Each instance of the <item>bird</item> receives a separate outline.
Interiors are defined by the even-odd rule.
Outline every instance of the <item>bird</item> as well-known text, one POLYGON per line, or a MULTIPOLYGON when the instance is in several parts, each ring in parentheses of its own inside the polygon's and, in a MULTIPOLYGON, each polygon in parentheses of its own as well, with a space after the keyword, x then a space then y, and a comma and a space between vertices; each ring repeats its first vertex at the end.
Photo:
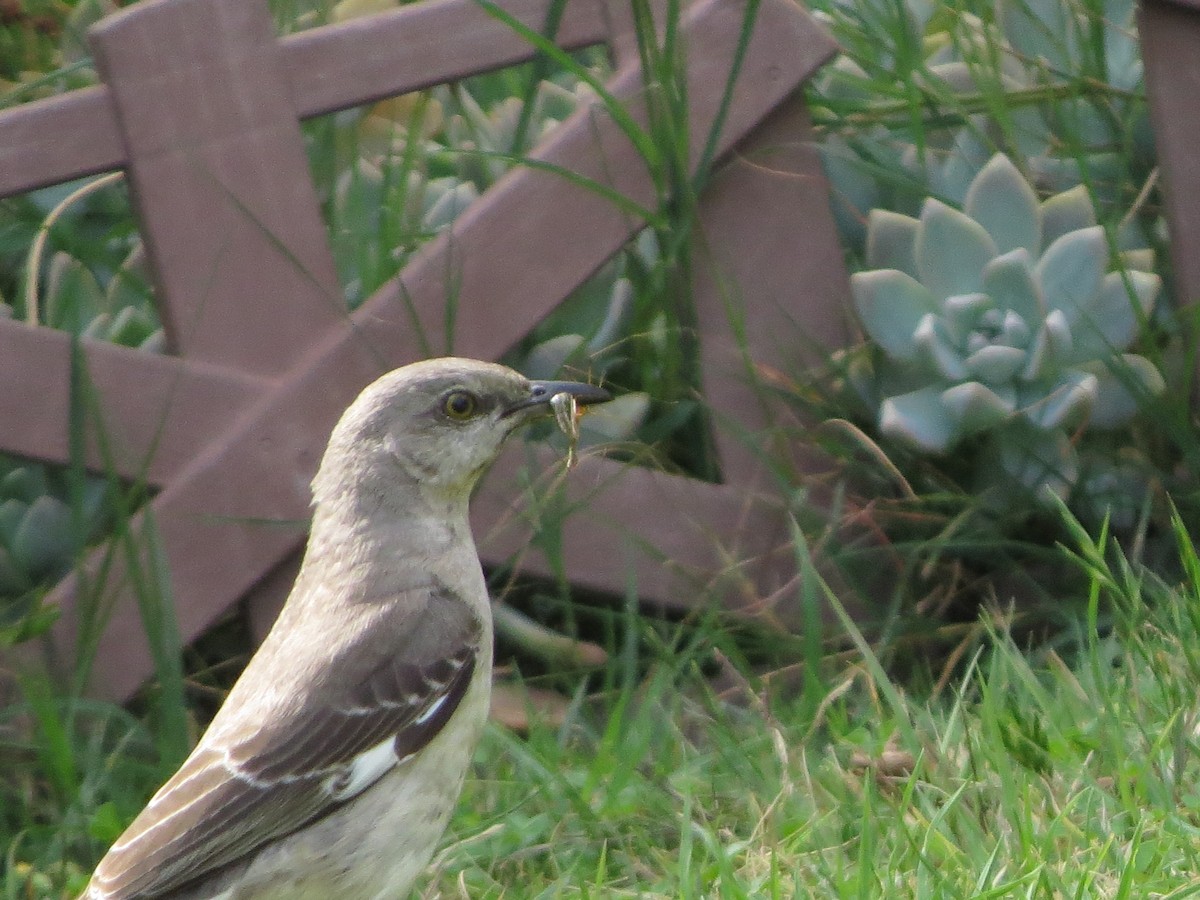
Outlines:
POLYGON ((102 858, 80 900, 284 900, 394 900, 405 897, 432 857, 454 808, 487 716, 491 684, 492 624, 488 590, 467 520, 470 493, 513 431, 568 404, 586 406, 612 399, 600 386, 570 381, 534 381, 497 363, 450 357, 419 361, 391 371, 364 389, 336 423, 312 484, 313 514, 302 566, 280 614, 193 751, 102 858))

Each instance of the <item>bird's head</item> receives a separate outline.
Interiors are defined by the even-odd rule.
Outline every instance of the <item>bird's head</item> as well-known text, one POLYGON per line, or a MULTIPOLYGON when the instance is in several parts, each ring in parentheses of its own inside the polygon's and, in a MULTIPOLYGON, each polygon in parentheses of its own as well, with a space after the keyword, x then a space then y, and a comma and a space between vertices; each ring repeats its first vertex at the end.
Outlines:
POLYGON ((550 398, 562 392, 571 395, 579 406, 609 401, 608 391, 590 384, 562 381, 533 381, 502 365, 470 359, 442 358, 417 362, 392 371, 368 386, 347 410, 335 428, 314 485, 317 500, 354 486, 373 492, 386 490, 388 484, 409 483, 446 496, 468 496, 477 480, 495 460, 505 439, 520 427, 551 412, 550 398))

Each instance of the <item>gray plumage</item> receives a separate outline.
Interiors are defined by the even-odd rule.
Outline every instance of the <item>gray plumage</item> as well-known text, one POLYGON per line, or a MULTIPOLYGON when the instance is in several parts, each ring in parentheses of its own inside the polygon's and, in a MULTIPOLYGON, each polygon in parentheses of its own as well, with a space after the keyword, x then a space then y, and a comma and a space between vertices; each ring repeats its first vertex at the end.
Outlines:
POLYGON ((281 615, 192 754, 100 862, 84 896, 88 900, 140 900, 146 898, 226 900, 403 898, 427 864, 450 817, 488 711, 492 659, 492 626, 489 599, 467 519, 470 490, 496 457, 505 438, 532 418, 546 414, 553 394, 568 392, 583 405, 609 398, 600 388, 567 382, 532 382, 502 365, 450 358, 416 363, 387 374, 363 391, 335 428, 313 485, 315 509, 304 563, 281 615))

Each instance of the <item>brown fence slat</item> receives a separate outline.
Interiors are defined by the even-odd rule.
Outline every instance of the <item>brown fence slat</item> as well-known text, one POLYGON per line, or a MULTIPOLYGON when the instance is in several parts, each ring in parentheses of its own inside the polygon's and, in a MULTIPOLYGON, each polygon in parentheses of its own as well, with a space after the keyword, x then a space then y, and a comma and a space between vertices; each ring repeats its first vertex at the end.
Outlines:
MULTIPOLYGON (((802 452, 795 439, 802 430, 794 415, 762 381, 773 372, 799 373, 827 360, 829 348, 848 344, 849 286, 837 233, 830 217, 828 191, 803 98, 795 95, 771 114, 738 149, 735 158, 720 170, 705 194, 700 221, 700 246, 694 256, 699 275, 692 294, 700 334, 701 370, 706 405, 719 420, 714 436, 725 481, 753 483, 767 456, 779 463, 802 452), (821 301, 798 303, 800 296, 821 301)), ((810 465, 795 458, 792 471, 811 471, 810 465)))
MULTIPOLYGON (((503 22, 490 15, 476 0, 436 0, 409 5, 381 14, 289 35, 280 41, 299 115, 306 118, 457 80, 471 75, 528 61, 534 54, 532 46, 503 22)), ((575 49, 604 42, 612 33, 602 0, 576 0, 565 5, 554 42, 565 49, 575 49)), ((542 33, 555 0, 511 0, 495 4, 534 31, 542 33)))
MULTIPOLYGON (((741 485, 715 485, 601 459, 585 460, 562 484, 563 493, 555 502, 582 513, 566 518, 559 541, 572 584, 619 595, 629 585, 640 598, 654 598, 658 605, 683 612, 696 609, 698 596, 722 596, 729 611, 761 612, 754 606, 778 584, 778 562, 791 561, 772 558, 782 545, 792 555, 790 544, 781 545, 778 539, 786 531, 775 496, 748 491, 741 485)), ((481 555, 492 564, 517 559, 521 571, 549 575, 554 571, 540 549, 530 542, 533 531, 527 513, 513 489, 524 456, 518 451, 505 454, 473 501, 472 520, 481 555)), ((551 450, 532 451, 533 469, 553 477, 560 471, 561 461, 551 450)))
POLYGON ((180 0, 170 4, 137 5, 103 20, 90 32, 98 67, 106 80, 123 127, 129 159, 127 173, 137 205, 147 251, 160 289, 157 304, 170 346, 188 358, 215 363, 256 375, 277 376, 289 367, 296 354, 342 320, 346 311, 321 215, 268 6, 239 0, 180 0))
POLYGON ((0 111, 0 197, 13 195, 60 182, 119 168, 125 163, 125 151, 108 90, 104 85, 74 91, 0 111))
MULTIPOLYGON (((125 478, 145 478, 152 486, 161 486, 193 458, 197 451, 263 392, 266 382, 226 369, 173 357, 143 352, 91 339, 80 340, 87 379, 102 418, 116 473, 125 478)), ((50 328, 31 328, 9 320, 0 320, 0 421, 7 423, 2 433, 3 451, 59 464, 69 462, 70 376, 70 335, 50 328)), ((101 472, 107 467, 92 440, 86 464, 101 472)))
POLYGON ((1194 307, 1200 299, 1200 203, 1194 202, 1200 190, 1200 122, 1196 112, 1196 100, 1200 85, 1200 3, 1163 0, 1145 0, 1139 4, 1139 30, 1147 92, 1155 136, 1156 151, 1165 189, 1162 193, 1170 230, 1175 300, 1183 308, 1194 307))

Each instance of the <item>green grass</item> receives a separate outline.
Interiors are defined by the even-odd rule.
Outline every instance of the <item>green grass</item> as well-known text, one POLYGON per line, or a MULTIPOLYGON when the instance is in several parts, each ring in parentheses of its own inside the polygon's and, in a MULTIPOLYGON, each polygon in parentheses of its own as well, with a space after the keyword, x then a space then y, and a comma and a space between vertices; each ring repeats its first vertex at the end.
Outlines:
MULTIPOLYGON (((711 666, 718 631, 654 660, 635 687, 578 703, 560 728, 536 727, 526 740, 495 728, 488 733, 427 896, 460 897, 1073 897, 1185 897, 1200 893, 1200 860, 1196 690, 1200 652, 1200 581, 1168 585, 1128 564, 1119 551, 1094 545, 1081 532, 1076 562, 1094 587, 1098 605, 1115 611, 1117 625, 1101 638, 1084 615, 1071 641, 1033 651, 1013 643, 1001 610, 988 613, 944 689, 936 694, 889 680, 869 648, 839 666, 824 665, 816 692, 778 675, 718 698, 700 671, 711 666)), ((1195 576, 1195 554, 1185 535, 1185 561, 1195 576)))
MULTIPOLYGON (((425 893, 426 897, 950 897, 1187 897, 1200 893, 1200 768, 1196 685, 1200 679, 1200 565, 1188 534, 1177 529, 1184 580, 1170 585, 1127 560, 1119 550, 1072 525, 1077 542, 1059 558, 1085 575, 1094 602, 1055 647, 1030 648, 1014 642, 1006 610, 990 610, 968 636, 940 691, 930 687, 941 668, 902 682, 889 677, 879 661, 883 651, 854 632, 856 650, 809 659, 808 682, 798 681, 793 667, 747 676, 726 662, 740 647, 718 621, 685 628, 623 614, 628 631, 589 695, 579 691, 562 726, 535 725, 527 737, 490 727, 425 893), (1101 611, 1111 613, 1112 627, 1100 629, 1101 611)), ((32 684, 26 699, 41 727, 26 749, 38 765, 7 769, 2 805, 8 856, 4 897, 66 897, 81 884, 86 866, 162 775, 146 725, 116 709, 77 704, 74 734, 59 731, 53 700, 32 684), (19 803, 30 819, 12 821, 19 803)), ((799 640, 774 648, 783 658, 804 659, 799 640)))

